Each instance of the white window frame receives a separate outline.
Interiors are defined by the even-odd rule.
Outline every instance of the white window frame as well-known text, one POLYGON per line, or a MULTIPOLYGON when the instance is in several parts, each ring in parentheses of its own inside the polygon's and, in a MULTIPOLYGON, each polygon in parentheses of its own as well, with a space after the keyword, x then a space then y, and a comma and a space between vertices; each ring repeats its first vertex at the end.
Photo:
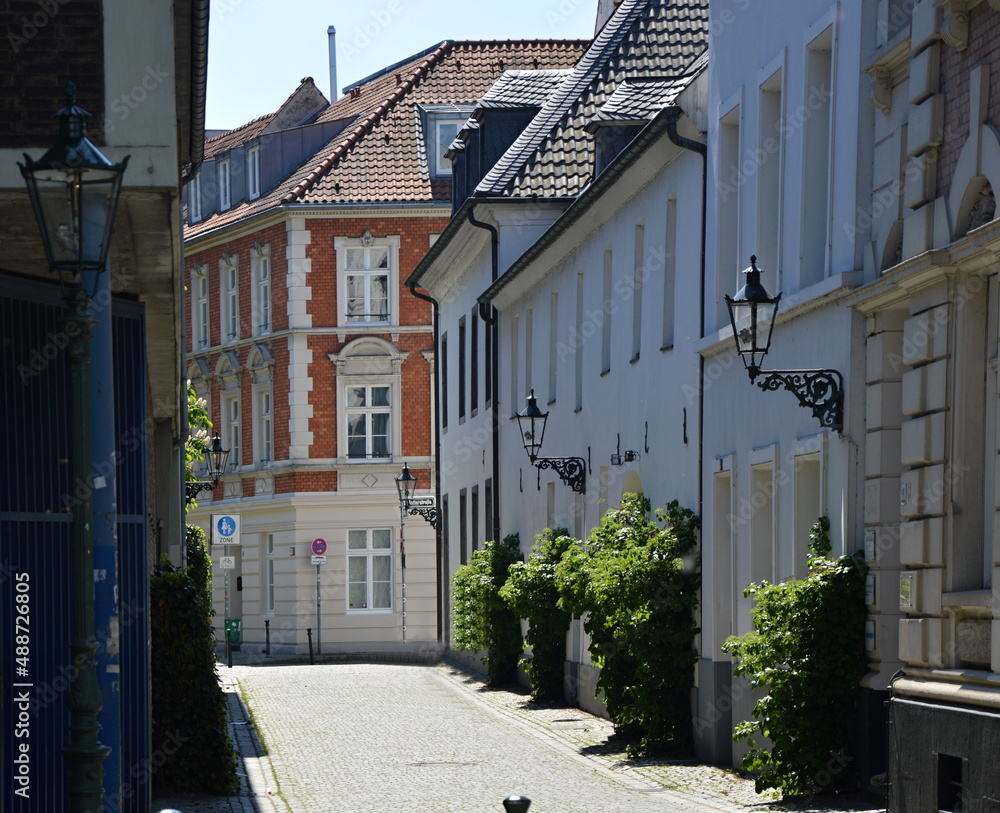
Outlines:
POLYGON ((188 187, 188 218, 191 223, 199 222, 202 218, 202 203, 201 172, 197 172, 192 179, 188 187))
POLYGON ((221 419, 223 426, 223 445, 230 450, 228 461, 228 466, 231 471, 237 471, 241 466, 241 394, 239 390, 224 390, 221 401, 221 419))
POLYGON ((255 463, 259 466, 266 467, 270 465, 274 458, 273 413, 273 393, 271 385, 267 383, 255 387, 254 392, 254 455, 255 463))
POLYGON ((431 168, 431 174, 436 177, 446 177, 452 175, 452 163, 446 156, 447 149, 464 126, 468 120, 468 116, 460 117, 434 117, 432 121, 433 151, 433 164, 431 168), (446 144, 442 142, 441 137, 442 128, 455 126, 455 132, 446 144))
POLYGON ((210 306, 209 293, 210 289, 207 263, 198 263, 192 267, 192 282, 191 286, 193 303, 192 312, 192 346, 195 351, 210 346, 210 306))
POLYGON ((255 145, 248 148, 246 152, 247 174, 247 196, 248 200, 253 200, 261 196, 260 173, 260 145, 255 145))
POLYGON ((394 454, 395 429, 397 423, 398 407, 397 387, 393 387, 393 382, 382 378, 375 380, 352 377, 343 385, 343 405, 344 457, 349 461, 392 460, 394 454), (371 420, 366 421, 366 456, 351 456, 349 446, 350 442, 349 425, 351 416, 361 414, 369 416, 375 414, 388 414, 388 422, 386 438, 388 455, 373 457, 372 452, 374 437, 371 432, 371 420), (366 405, 362 407, 348 407, 348 390, 363 387, 366 391, 366 405), (388 393, 389 406, 372 406, 371 391, 376 388, 386 388, 388 393))
POLYGON ((229 157, 217 161, 217 171, 219 212, 227 210, 232 207, 231 186, 231 165, 229 157))
POLYGON ((239 273, 238 258, 234 255, 229 255, 220 261, 220 337, 222 343, 237 341, 240 337, 239 300, 239 273))
POLYGON ((264 582, 261 599, 263 615, 273 617, 275 612, 275 582, 274 533, 264 533, 263 538, 264 582))
POLYGON ((346 551, 347 595, 347 612, 351 614, 376 614, 393 612, 395 579, 393 549, 393 532, 391 528, 378 528, 360 529, 356 528, 347 530, 345 544, 346 551), (373 607, 374 581, 374 559, 388 558, 389 566, 389 590, 387 606, 373 607), (365 562, 365 601, 359 601, 360 607, 352 604, 353 586, 362 582, 354 577, 357 575, 352 566, 352 560, 360 560, 365 562), (364 535, 364 547, 356 547, 361 540, 361 535, 364 535), (383 546, 375 548, 376 543, 383 546), (381 544, 387 542, 387 546, 381 544))
MULTIPOLYGON (((400 237, 394 235, 376 238, 367 233, 359 238, 337 237, 334 242, 337 255, 338 281, 338 321, 340 326, 348 326, 355 329, 371 326, 397 325, 399 321, 399 299, 398 290, 400 237), (382 269, 357 269, 357 273, 350 273, 347 264, 347 249, 369 249, 388 248, 388 268, 384 270, 387 277, 387 319, 383 320, 369 319, 348 319, 348 276, 366 276, 365 287, 366 301, 370 293, 370 277, 382 275, 382 269)), ((371 306, 367 303, 366 310, 371 306)))
POLYGON ((271 301, 272 279, 272 272, 270 258, 270 243, 257 246, 253 251, 251 260, 252 272, 252 335, 268 335, 272 329, 272 306, 271 301))

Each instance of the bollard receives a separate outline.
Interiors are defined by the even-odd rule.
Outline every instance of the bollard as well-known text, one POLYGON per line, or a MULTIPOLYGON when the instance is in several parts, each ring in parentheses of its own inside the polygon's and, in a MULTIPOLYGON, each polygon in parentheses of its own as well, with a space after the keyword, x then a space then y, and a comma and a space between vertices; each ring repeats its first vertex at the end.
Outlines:
POLYGON ((310 664, 314 666, 315 662, 313 653, 312 634, 312 629, 307 627, 307 632, 309 652, 309 656, 310 664))
POLYGON ((531 803, 530 799, 522 796, 514 795, 503 800, 503 805, 507 813, 527 813, 531 803))
POLYGON ((270 646, 269 629, 270 619, 265 619, 265 655, 270 656, 270 646))

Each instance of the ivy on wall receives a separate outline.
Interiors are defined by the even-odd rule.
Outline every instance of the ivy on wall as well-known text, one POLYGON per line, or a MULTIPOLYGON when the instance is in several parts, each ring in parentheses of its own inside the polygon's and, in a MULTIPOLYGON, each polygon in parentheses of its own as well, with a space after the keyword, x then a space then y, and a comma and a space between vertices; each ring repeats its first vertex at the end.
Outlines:
POLYGON ((459 567, 452 577, 453 600, 452 605, 452 643, 456 648, 477 651, 487 651, 483 660, 486 665, 490 684, 501 685, 515 683, 517 678, 517 666, 523 646, 519 620, 500 596, 500 590, 506 581, 509 567, 522 559, 518 536, 510 533, 501 542, 487 541, 483 549, 473 552, 468 563, 459 567))
POLYGON ((569 549, 577 547, 579 543, 569 535, 566 529, 547 529, 536 536, 533 550, 526 562, 516 562, 510 566, 508 578, 499 594, 508 604, 516 616, 528 620, 526 642, 532 649, 532 656, 522 661, 533 695, 538 698, 561 698, 563 694, 566 651, 566 639, 572 616, 558 605, 559 595, 556 579, 556 566, 569 549))
POLYGON ((741 762, 744 769, 755 772, 757 791, 772 787, 788 795, 853 784, 847 747, 860 678, 864 675, 865 566, 859 553, 832 560, 828 518, 823 517, 811 528, 807 578, 774 584, 763 582, 747 587, 744 594, 754 599, 751 615, 754 629, 744 635, 730 637, 722 649, 735 657, 734 675, 746 677, 751 688, 766 688, 768 694, 754 704, 751 721, 742 722, 735 727, 734 740, 746 740, 751 747, 741 762), (771 746, 754 738, 759 735, 769 740, 771 746))
POLYGON ((215 671, 215 633, 212 625, 211 562, 204 531, 188 524, 186 533, 187 567, 177 568, 165 560, 158 565, 151 580, 152 745, 154 754, 162 754, 165 761, 152 777, 156 794, 171 791, 208 792, 222 795, 236 792, 239 787, 236 771, 236 753, 228 733, 226 701, 215 671))
POLYGON ((675 501, 651 518, 649 501, 641 495, 625 494, 618 509, 607 512, 590 536, 586 548, 569 546, 556 568, 561 607, 575 613, 586 613, 585 629, 591 636, 590 653, 593 663, 601 669, 598 685, 610 716, 620 731, 640 733, 639 744, 628 749, 634 754, 660 750, 688 750, 691 745, 691 698, 697 654, 694 645, 699 582, 697 547, 699 518, 675 501))

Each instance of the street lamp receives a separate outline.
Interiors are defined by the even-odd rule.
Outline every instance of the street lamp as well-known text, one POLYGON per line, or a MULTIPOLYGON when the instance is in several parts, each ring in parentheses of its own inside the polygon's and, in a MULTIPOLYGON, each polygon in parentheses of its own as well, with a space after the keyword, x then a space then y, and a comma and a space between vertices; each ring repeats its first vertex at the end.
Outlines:
POLYGON ((212 491, 218 484, 225 471, 226 465, 230 451, 222 447, 221 437, 217 433, 212 439, 212 445, 206 453, 206 459, 210 481, 189 481, 185 483, 186 489, 186 502, 190 504, 196 499, 198 494, 203 491, 212 491))
POLYGON ((580 457, 540 457, 548 414, 539 409, 533 388, 531 388, 524 411, 516 416, 524 447, 530 461, 538 470, 551 469, 576 492, 585 494, 586 476, 586 461, 580 457))
POLYGON ((69 344, 71 382, 72 466, 74 481, 85 485, 73 508, 72 583, 72 635, 70 644, 74 667, 68 702, 71 715, 69 745, 62 751, 66 760, 70 813, 86 813, 103 807, 103 762, 112 749, 100 743, 98 715, 104 704, 96 672, 94 560, 94 520, 89 376, 91 328, 99 321, 89 312, 101 273, 106 271, 111 233, 128 157, 118 164, 112 164, 83 136, 83 121, 90 114, 75 105, 75 89, 71 83, 66 86, 67 104, 55 114, 59 118, 60 134, 54 146, 36 163, 25 153, 26 164, 18 164, 27 187, 50 268, 58 274, 69 313, 64 318, 69 344), (84 289, 84 272, 94 275, 89 291, 84 289))
POLYGON ((725 296, 737 350, 748 372, 751 381, 765 391, 773 391, 784 388, 796 396, 801 406, 810 408, 822 425, 841 433, 843 426, 843 378, 840 372, 832 369, 763 371, 760 366, 769 349, 776 315, 781 295, 772 296, 760 282, 761 271, 756 267, 756 255, 750 255, 751 266, 743 271, 747 276, 745 286, 733 297, 725 296))
POLYGON ((419 515, 433 527, 437 528, 437 508, 433 503, 433 498, 414 498, 413 493, 416 487, 417 478, 411 474, 407 464, 405 463, 400 476, 395 479, 399 496, 401 512, 401 518, 406 512, 414 516, 419 515), (419 499, 420 505, 415 504, 419 499))

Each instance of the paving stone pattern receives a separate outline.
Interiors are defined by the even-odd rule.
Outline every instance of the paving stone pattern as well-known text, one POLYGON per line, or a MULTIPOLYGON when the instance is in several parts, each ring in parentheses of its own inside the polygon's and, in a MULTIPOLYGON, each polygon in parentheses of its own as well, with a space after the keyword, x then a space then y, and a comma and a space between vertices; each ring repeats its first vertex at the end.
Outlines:
POLYGON ((422 811, 470 813, 503 811, 502 798, 519 793, 532 798, 531 813, 642 813, 656 811, 710 813, 867 811, 884 809, 879 805, 865 805, 849 797, 820 797, 781 803, 753 791, 753 783, 733 772, 687 760, 628 760, 608 721, 567 706, 535 703, 525 692, 489 689, 469 674, 447 665, 330 663, 284 665, 219 667, 229 699, 233 733, 243 758, 240 796, 219 799, 185 798, 155 801, 154 812, 169 807, 192 813, 399 813, 422 811), (242 690, 260 738, 248 724, 238 690, 242 690))

